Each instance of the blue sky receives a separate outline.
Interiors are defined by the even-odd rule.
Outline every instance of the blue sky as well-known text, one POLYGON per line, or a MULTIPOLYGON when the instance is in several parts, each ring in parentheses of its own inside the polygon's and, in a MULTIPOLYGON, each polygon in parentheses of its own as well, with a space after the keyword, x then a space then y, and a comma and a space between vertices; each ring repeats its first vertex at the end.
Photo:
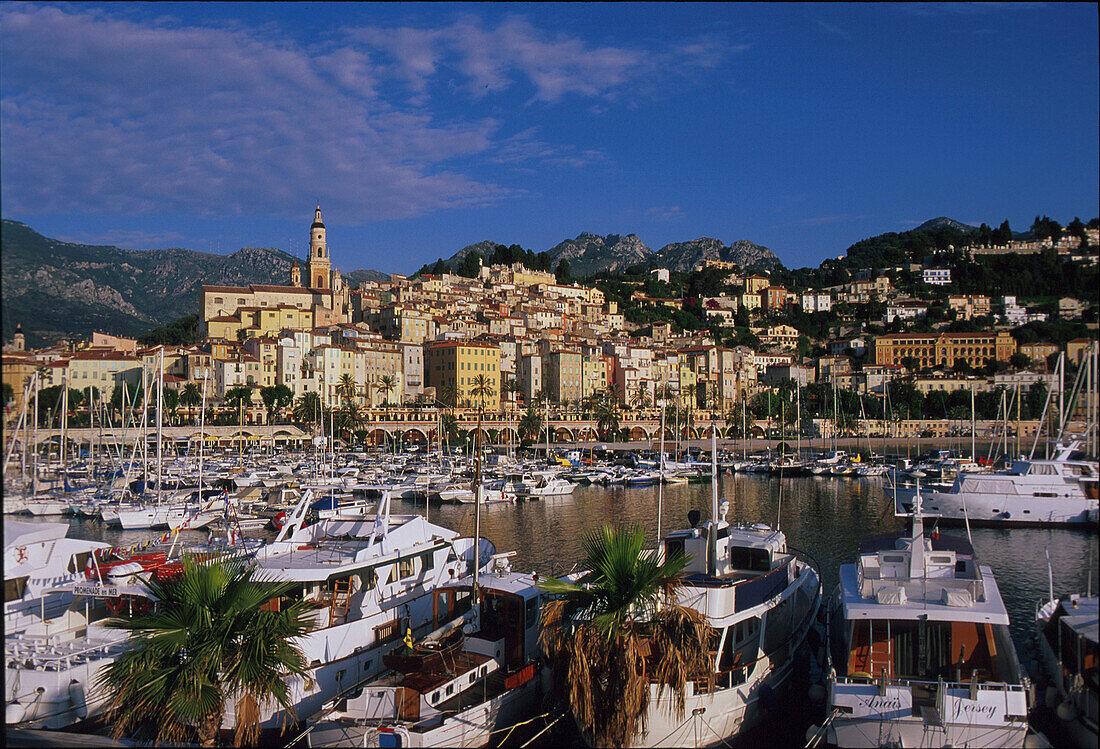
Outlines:
POLYGON ((361 267, 408 272, 482 238, 542 250, 580 232, 637 233, 649 247, 706 236, 770 246, 788 266, 815 265, 865 236, 908 229, 933 216, 1027 228, 1038 212, 1063 221, 1096 216, 1100 201, 1100 86, 1096 4, 741 5, 737 4, 385 5, 316 4, 5 4, 0 7, 0 188, 4 215, 62 239, 142 248, 173 247, 229 252, 243 246, 272 246, 302 254, 316 201, 323 206, 334 261, 343 271, 361 267))

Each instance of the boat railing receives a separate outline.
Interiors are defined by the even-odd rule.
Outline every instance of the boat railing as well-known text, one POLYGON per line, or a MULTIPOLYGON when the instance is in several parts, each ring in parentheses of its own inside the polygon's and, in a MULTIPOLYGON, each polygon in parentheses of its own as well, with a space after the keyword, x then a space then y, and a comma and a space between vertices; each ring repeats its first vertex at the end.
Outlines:
POLYGON ((52 637, 47 638, 43 637, 31 641, 21 640, 9 640, 5 645, 5 659, 18 661, 21 667, 35 670, 56 671, 63 671, 109 655, 116 655, 126 649, 126 638, 106 641, 97 641, 93 644, 78 648, 70 647, 65 649, 65 643, 73 643, 73 640, 58 642, 52 637))
POLYGON ((884 687, 909 688, 916 686, 938 690, 941 686, 945 689, 967 690, 976 684, 976 688, 981 691, 1010 692, 1026 692, 1026 687, 1021 684, 991 681, 971 681, 945 682, 924 680, 875 676, 853 676, 843 677, 837 676, 835 680, 836 685, 859 685, 876 684, 884 687))
POLYGON ((969 580, 954 578, 914 578, 909 576, 887 577, 878 577, 867 572, 861 563, 858 570, 858 590, 862 598, 875 598, 882 589, 903 587, 908 599, 928 601, 939 598, 944 590, 961 590, 969 592, 973 602, 981 601, 984 594, 984 585, 980 579, 969 580))

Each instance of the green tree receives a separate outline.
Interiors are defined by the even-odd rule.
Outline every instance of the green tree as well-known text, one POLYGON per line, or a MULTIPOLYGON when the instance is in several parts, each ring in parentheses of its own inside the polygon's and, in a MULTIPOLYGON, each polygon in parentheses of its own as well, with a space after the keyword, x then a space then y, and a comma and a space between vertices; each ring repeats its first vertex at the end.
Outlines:
POLYGON ((645 383, 640 383, 632 393, 630 399, 630 405, 636 410, 642 410, 647 409, 651 406, 652 402, 648 388, 645 383))
POLYGON ((380 377, 377 384, 377 388, 383 395, 385 405, 389 406, 389 396, 396 388, 396 379, 394 375, 387 374, 380 377))
POLYGON ((9 382, 0 383, 0 396, 4 405, 6 406, 14 399, 14 391, 12 386, 9 382))
POLYGON ((543 429, 543 420, 542 415, 533 405, 528 407, 526 411, 520 420, 518 426, 520 433, 532 439, 537 440, 543 429))
POLYGON ((195 421, 194 408, 202 403, 202 393, 197 383, 191 382, 185 384, 180 395, 180 403, 190 411, 192 425, 195 421))
POLYGON ((264 610, 267 603, 291 592, 294 584, 265 582, 257 576, 256 570, 240 563, 198 562, 185 556, 179 575, 145 583, 157 602, 155 612, 125 620, 111 620, 108 626, 129 632, 131 646, 103 671, 97 680, 107 699, 108 719, 115 737, 131 736, 163 742, 196 742, 213 746, 223 719, 227 700, 233 700, 236 710, 235 744, 254 744, 258 738, 260 710, 266 705, 277 705, 291 713, 293 705, 286 677, 296 676, 311 681, 305 657, 296 641, 314 628, 313 613, 305 600, 286 600, 279 611, 264 610))
POLYGON ((552 666, 556 692, 571 709, 588 742, 598 746, 629 746, 644 724, 643 717, 649 703, 650 680, 671 689, 676 716, 683 718, 686 680, 709 670, 708 641, 712 631, 698 611, 679 605, 677 598, 687 560, 679 554, 663 561, 655 550, 645 551, 645 532, 640 526, 618 529, 604 526, 585 535, 582 544, 586 557, 581 567, 590 571, 576 583, 550 578, 539 585, 556 598, 543 606, 540 642, 552 666))
POLYGON ((362 431, 367 422, 366 415, 363 408, 358 404, 354 402, 348 402, 339 412, 340 425, 339 428, 341 432, 345 433, 349 445, 353 440, 353 435, 355 432, 362 431))
POLYGON ((260 395, 265 407, 269 424, 275 423, 276 419, 276 414, 290 405, 293 401, 293 393, 289 387, 281 383, 280 384, 264 387, 260 389, 260 395))
POLYGON ((1020 352, 1016 352, 1011 355, 1009 362, 1014 369, 1025 369, 1030 365, 1031 361, 1029 356, 1020 352))
POLYGON ((570 265, 568 259, 563 258, 559 262, 555 271, 556 280, 562 284, 568 284, 571 280, 570 265))
POLYGON ((251 387, 242 385, 232 387, 227 390, 223 398, 223 404, 229 410, 238 412, 240 418, 243 422, 243 412, 252 405, 252 399, 253 391, 251 387))
POLYGON ((293 414, 295 420, 304 423, 311 425, 317 423, 321 416, 322 408, 319 394, 315 392, 305 392, 296 402, 294 407, 293 414))
POLYGON ((164 387, 162 396, 163 408, 170 420, 175 418, 180 404, 181 392, 173 387, 164 387))
POLYGON ((355 400, 358 390, 354 377, 350 373, 345 373, 340 376, 336 389, 338 395, 344 399, 345 405, 351 404, 355 400))
POLYGON ((601 439, 609 439, 609 435, 613 435, 619 431, 619 414, 617 401, 608 396, 599 398, 595 408, 594 415, 598 429, 602 435, 601 439))

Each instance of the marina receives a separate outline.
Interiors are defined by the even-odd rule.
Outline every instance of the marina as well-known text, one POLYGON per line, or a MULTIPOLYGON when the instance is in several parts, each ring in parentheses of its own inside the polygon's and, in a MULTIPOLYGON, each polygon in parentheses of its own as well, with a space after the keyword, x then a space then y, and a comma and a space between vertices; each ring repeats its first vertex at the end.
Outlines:
MULTIPOLYGON (((787 545, 813 564, 826 602, 841 580, 839 567, 854 557, 866 538, 907 532, 908 518, 897 515, 890 477, 833 471, 787 477, 773 460, 761 460, 754 471, 732 452, 722 453, 717 482, 711 482, 711 466, 704 460, 687 459, 674 464, 679 474, 692 473, 693 479, 661 483, 659 467, 654 480, 630 481, 629 477, 646 475, 644 452, 586 465, 571 465, 564 457, 548 468, 544 460, 517 462, 505 456, 483 462, 502 464, 485 471, 500 474, 500 479, 485 478, 485 487, 511 487, 509 500, 482 503, 478 528, 476 505, 456 496, 449 502, 437 501, 447 488, 433 492, 430 486, 459 486, 469 491, 469 479, 461 479, 474 465, 462 456, 339 454, 310 474, 341 476, 344 483, 328 482, 327 493, 303 499, 299 490, 263 484, 272 473, 265 466, 269 459, 253 459, 245 474, 227 470, 231 462, 207 461, 222 481, 233 483, 234 490, 211 496, 237 509, 236 497, 248 497, 254 512, 268 499, 282 507, 281 530, 256 524, 238 530, 251 549, 261 548, 260 566, 273 564, 286 575, 287 564, 275 561, 280 543, 310 513, 323 529, 325 523, 342 523, 342 533, 323 532, 328 537, 362 538, 366 548, 381 504, 395 517, 428 522, 443 536, 471 538, 478 529, 489 549, 505 552, 509 573, 524 581, 533 572, 550 576, 577 574, 583 534, 609 521, 640 525, 654 544, 660 524, 669 540, 694 517, 710 519, 717 496, 721 501, 720 516, 744 531, 722 531, 731 535, 761 533, 761 548, 769 547, 768 535, 781 531, 787 545), (568 491, 541 496, 528 490, 532 486, 566 484, 568 491), (640 469, 614 463, 641 464, 640 469)), ((1089 590, 1094 581, 1079 560, 1097 558, 1098 546, 1095 526, 977 527, 969 529, 974 555, 995 574, 1006 617, 1005 635, 1019 655, 1021 674, 1033 673, 1037 652, 1033 634, 1036 610, 1051 596, 1089 590), (1050 569, 1035 560, 1034 549, 1049 549, 1050 569)), ((64 528, 70 538, 119 549, 135 549, 168 535, 172 546, 209 549, 213 538, 225 534, 224 519, 233 515, 221 508, 213 525, 154 536, 155 531, 128 529, 96 517, 78 516, 40 518, 22 514, 18 528, 64 528)), ((330 610, 340 593, 327 568, 359 564, 356 549, 337 545, 328 550, 323 573, 307 571, 317 566, 298 550, 307 597, 314 594, 330 610), (310 576, 326 583, 310 588, 310 576)), ((804 731, 815 727, 822 720, 820 705, 809 706, 792 689, 781 692, 793 701, 756 712, 754 733, 782 730, 792 737, 789 720, 776 720, 778 713, 795 712, 804 731)), ((308 713, 332 721, 331 708, 322 709, 347 686, 330 680, 330 686, 310 696, 308 713)), ((364 683, 381 671, 343 667, 332 645, 316 646, 335 657, 327 679, 337 673, 359 672, 364 683)), ((441 623, 430 607, 408 622, 419 637, 441 623)), ((118 653, 118 642, 101 636, 85 647, 67 646, 69 651, 118 653)), ((362 614, 350 614, 347 605, 327 613, 332 633, 362 614)), ((310 467, 311 455, 283 455, 275 462, 286 472, 289 466, 310 467)), ((379 669, 382 663, 357 647, 356 639, 337 638, 359 658, 379 669)), ((558 742, 572 734, 559 725, 541 740, 558 742)), ((725 670, 715 663, 716 677, 729 679, 732 650, 725 670)), ((925 532, 939 531, 937 518, 926 517, 925 532)), ((71 722, 71 718, 37 724, 58 729, 71 722)), ((316 747, 321 736, 334 736, 332 727, 310 739, 316 747)), ((288 542, 287 549, 310 546, 309 540, 288 542)), ((349 700, 347 710, 374 710, 349 700)), ((821 465, 837 465, 842 461, 824 456, 821 465)), ((154 544, 149 551, 167 551, 167 544, 154 544)), ((22 646, 9 639, 9 655, 22 646)), ((694 735, 690 720, 679 729, 694 735)), ((381 612, 375 617, 384 625, 390 620, 381 612)), ((514 710, 503 714, 520 723, 514 710)), ((269 508, 267 523, 278 520, 269 508)), ((95 663, 86 653, 81 663, 95 663)), ((21 516, 6 515, 5 524, 21 516)), ((705 699, 718 699, 721 689, 705 699)), ((514 703, 529 705, 533 697, 514 703)), ((71 699, 65 689, 59 700, 71 699)))

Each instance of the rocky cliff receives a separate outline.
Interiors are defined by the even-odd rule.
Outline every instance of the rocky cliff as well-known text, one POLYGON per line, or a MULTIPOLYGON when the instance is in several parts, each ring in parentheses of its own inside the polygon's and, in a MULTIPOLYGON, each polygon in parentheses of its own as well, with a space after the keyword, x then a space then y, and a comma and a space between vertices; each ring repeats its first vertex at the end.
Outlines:
POLYGON ((688 272, 705 260, 717 260, 736 263, 743 269, 767 270, 781 265, 779 258, 769 249, 746 240, 739 240, 726 247, 719 239, 703 237, 692 241, 668 244, 658 251, 658 261, 661 266, 675 271, 688 272))
POLYGON ((604 236, 583 232, 574 239, 565 240, 549 250, 554 267, 563 259, 568 261, 571 273, 575 276, 584 276, 603 271, 617 272, 639 263, 643 263, 656 258, 656 253, 642 242, 636 234, 621 235, 611 234, 604 236))

